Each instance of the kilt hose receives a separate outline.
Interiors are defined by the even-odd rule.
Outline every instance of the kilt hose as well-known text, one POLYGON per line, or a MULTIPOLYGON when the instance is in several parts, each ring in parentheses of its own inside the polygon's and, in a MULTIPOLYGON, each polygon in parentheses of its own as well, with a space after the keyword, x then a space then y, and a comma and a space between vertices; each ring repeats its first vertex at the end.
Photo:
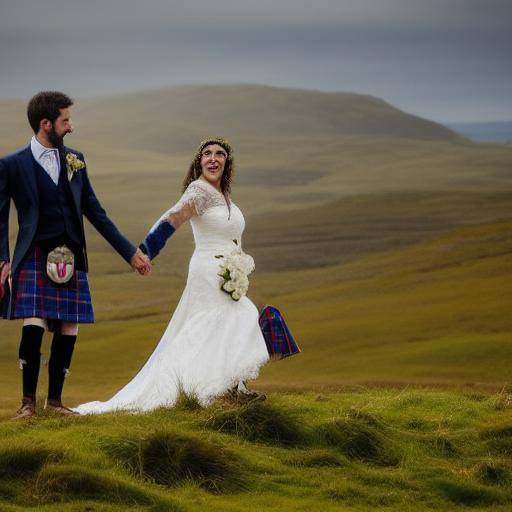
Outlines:
POLYGON ((12 299, 10 319, 17 319, 35 317, 48 320, 48 329, 53 332, 62 322, 79 323, 94 323, 94 316, 89 286, 86 272, 77 270, 69 282, 63 285, 57 285, 48 279, 43 269, 46 265, 45 254, 37 245, 22 264, 12 281, 12 299))

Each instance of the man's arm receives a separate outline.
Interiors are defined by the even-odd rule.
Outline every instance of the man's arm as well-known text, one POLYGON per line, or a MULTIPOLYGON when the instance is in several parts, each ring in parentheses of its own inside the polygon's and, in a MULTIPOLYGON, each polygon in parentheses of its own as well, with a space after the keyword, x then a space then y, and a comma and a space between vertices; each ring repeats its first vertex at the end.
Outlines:
POLYGON ((9 251, 9 236, 8 238, 10 200, 9 183, 6 160, 0 159, 0 262, 6 262, 10 260, 9 251))
POLYGON ((94 227, 130 265, 141 273, 147 273, 150 268, 148 261, 141 251, 125 238, 110 219, 97 198, 88 177, 85 167, 82 176, 83 181, 82 200, 82 205, 84 214, 94 227))

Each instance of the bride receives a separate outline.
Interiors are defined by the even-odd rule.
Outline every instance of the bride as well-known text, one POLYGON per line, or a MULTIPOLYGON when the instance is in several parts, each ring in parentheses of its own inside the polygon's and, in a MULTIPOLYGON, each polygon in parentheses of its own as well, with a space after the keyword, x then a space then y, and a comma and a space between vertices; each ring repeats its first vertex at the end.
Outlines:
POLYGON ((241 237, 245 224, 242 212, 230 199, 230 188, 234 167, 232 148, 225 139, 213 138, 201 142, 184 181, 184 192, 180 200, 157 221, 141 244, 141 248, 152 260, 178 227, 190 219, 195 242, 195 250, 191 258, 186 286, 176 309, 158 345, 138 374, 125 386, 106 402, 97 401, 83 404, 73 410, 83 414, 102 413, 119 410, 147 411, 162 406, 173 406, 181 392, 195 396, 202 405, 207 405, 224 393, 242 394, 251 398, 264 399, 264 395, 247 390, 244 381, 257 378, 260 368, 269 358, 265 342, 258 323, 258 311, 252 302, 244 295, 237 301, 220 289, 219 260, 216 256, 229 254, 236 246, 241 247, 241 237))

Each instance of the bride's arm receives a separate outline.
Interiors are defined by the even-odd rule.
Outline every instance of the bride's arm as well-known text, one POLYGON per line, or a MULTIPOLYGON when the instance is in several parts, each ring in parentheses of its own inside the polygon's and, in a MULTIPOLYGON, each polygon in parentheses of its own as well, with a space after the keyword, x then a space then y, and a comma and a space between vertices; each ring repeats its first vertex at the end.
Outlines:
POLYGON ((152 260, 156 257, 165 245, 167 241, 181 225, 189 220, 195 215, 202 214, 205 202, 205 198, 202 189, 199 189, 191 184, 187 189, 179 201, 170 209, 165 212, 151 228, 139 248, 152 260))

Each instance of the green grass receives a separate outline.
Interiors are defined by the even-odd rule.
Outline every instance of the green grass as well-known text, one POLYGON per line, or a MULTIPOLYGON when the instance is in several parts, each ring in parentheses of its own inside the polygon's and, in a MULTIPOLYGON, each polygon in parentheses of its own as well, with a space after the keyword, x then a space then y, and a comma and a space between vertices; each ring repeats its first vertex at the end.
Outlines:
POLYGON ((223 410, 214 411, 207 422, 207 426, 214 430, 234 434, 247 440, 287 446, 299 445, 303 443, 306 435, 302 425, 289 413, 285 413, 278 408, 265 402, 259 402, 250 405, 223 410))
POLYGON ((246 486, 244 479, 244 472, 238 460, 238 456, 226 449, 222 445, 205 440, 199 437, 163 430, 154 432, 141 438, 124 436, 108 440, 103 445, 106 452, 118 463, 129 470, 135 477, 169 487, 175 487, 185 482, 189 481, 208 491, 215 492, 223 492, 242 489, 246 486))
POLYGON ((142 414, 117 413, 99 416, 59 419, 43 414, 29 422, 0 422, 0 469, 9 461, 24 461, 19 469, 0 472, 0 509, 9 511, 34 510, 95 510, 200 511, 259 511, 348 510, 369 511, 379 507, 392 511, 454 511, 465 505, 480 511, 508 511, 512 503, 511 462, 506 453, 489 454, 489 440, 508 438, 512 422, 512 408, 495 409, 496 394, 414 389, 361 389, 356 391, 335 393, 274 393, 269 397, 266 414, 259 403, 241 406, 237 412, 248 421, 255 421, 271 411, 280 411, 280 421, 299 426, 301 445, 287 443, 271 435, 248 439, 245 429, 212 429, 212 418, 219 418, 222 413, 233 416, 236 410, 232 405, 217 403, 205 409, 162 409, 142 414), (437 444, 430 441, 449 438, 456 449, 445 450, 446 443, 437 444), (424 421, 420 431, 417 427, 419 417, 424 421))
POLYGON ((397 466, 400 462, 400 456, 393 444, 382 428, 377 423, 369 423, 363 419, 355 418, 336 418, 320 426, 319 431, 320 435, 324 438, 328 445, 338 450, 344 455, 350 459, 358 460, 382 466, 397 466))

